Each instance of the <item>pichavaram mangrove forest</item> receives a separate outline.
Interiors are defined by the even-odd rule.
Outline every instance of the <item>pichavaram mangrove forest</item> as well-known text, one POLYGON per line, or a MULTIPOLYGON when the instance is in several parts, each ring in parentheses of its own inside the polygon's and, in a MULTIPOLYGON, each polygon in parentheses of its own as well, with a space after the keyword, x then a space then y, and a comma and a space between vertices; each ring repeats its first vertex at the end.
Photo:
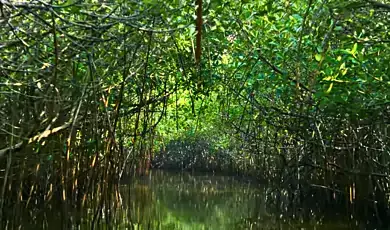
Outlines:
POLYGON ((0 0, 0 229, 229 229, 390 229, 390 0, 142 0, 0 0))

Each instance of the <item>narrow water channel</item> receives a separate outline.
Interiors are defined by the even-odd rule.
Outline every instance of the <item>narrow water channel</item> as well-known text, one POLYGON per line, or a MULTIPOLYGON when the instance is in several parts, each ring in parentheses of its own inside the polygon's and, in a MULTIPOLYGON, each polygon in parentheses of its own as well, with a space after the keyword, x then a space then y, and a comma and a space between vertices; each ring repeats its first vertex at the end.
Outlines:
POLYGON ((283 202, 279 202, 277 209, 275 206, 276 202, 270 202, 271 197, 267 196, 270 190, 249 179, 200 173, 181 173, 156 170, 149 175, 138 179, 129 184, 122 184, 121 189, 123 196, 123 204, 129 204, 132 211, 131 219, 136 229, 200 229, 224 229, 228 230, 241 229, 330 229, 351 229, 351 225, 339 218, 324 222, 322 217, 316 218, 314 212, 311 218, 290 218, 284 215, 282 210, 276 210, 283 207, 283 202))
POLYGON ((29 211, 17 229, 127 229, 196 230, 277 229, 284 230, 293 229, 305 230, 309 229, 318 230, 357 229, 348 219, 338 215, 336 210, 330 211, 335 215, 329 219, 324 213, 315 212, 316 203, 312 204, 313 210, 298 210, 292 214, 282 193, 275 193, 274 190, 249 179, 200 173, 184 173, 156 170, 152 170, 149 175, 127 180, 123 180, 113 195, 106 198, 101 202, 94 202, 94 198, 80 209, 67 207, 51 205, 43 211, 37 210, 29 211))

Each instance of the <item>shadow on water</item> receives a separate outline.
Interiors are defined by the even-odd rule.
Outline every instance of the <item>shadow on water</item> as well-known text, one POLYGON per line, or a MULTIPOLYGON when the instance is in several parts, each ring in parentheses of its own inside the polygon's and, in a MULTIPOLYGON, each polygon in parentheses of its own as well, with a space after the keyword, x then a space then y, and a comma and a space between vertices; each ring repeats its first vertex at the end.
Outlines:
POLYGON ((122 181, 121 185, 112 187, 112 192, 102 199, 93 194, 82 204, 64 207, 65 205, 53 203, 45 205, 45 209, 25 210, 21 207, 17 211, 9 210, 7 223, 4 229, 159 229, 360 229, 357 225, 353 223, 341 213, 337 213, 335 209, 318 213, 314 200, 311 207, 297 208, 291 213, 288 196, 284 190, 279 191, 260 186, 254 181, 240 179, 235 177, 200 174, 182 173, 154 170, 147 176, 122 181), (14 218, 11 213, 24 214, 18 218, 14 218), (16 220, 21 222, 14 224, 16 220))

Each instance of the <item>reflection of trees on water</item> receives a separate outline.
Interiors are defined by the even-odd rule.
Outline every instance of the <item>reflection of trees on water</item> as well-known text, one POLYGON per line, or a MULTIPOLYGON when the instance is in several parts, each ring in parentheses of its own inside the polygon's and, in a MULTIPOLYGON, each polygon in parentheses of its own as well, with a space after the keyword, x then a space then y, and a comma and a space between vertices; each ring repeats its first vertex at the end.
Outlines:
POLYGON ((302 225, 302 223, 311 224, 311 227, 317 226, 317 229, 322 226, 333 226, 326 229, 355 229, 360 228, 364 225, 372 227, 372 229, 376 228, 373 224, 376 220, 372 219, 376 216, 371 214, 372 218, 362 218, 360 215, 367 217, 367 213, 362 215, 362 212, 368 212, 367 207, 367 199, 363 202, 356 201, 350 202, 348 193, 340 190, 327 190, 313 186, 310 188, 295 190, 283 188, 268 188, 265 196, 267 211, 274 216, 279 216, 281 217, 278 223, 287 222, 294 223, 298 226, 302 225), (338 223, 337 226, 333 224, 338 223))
MULTIPOLYGON (((97 229, 105 229, 109 226, 115 229, 238 229, 351 229, 350 225, 340 224, 341 217, 334 216, 328 220, 322 216, 327 214, 324 208, 324 201, 316 196, 312 197, 308 191, 304 194, 298 195, 289 190, 255 186, 254 182, 239 180, 233 177, 199 175, 175 173, 160 171, 152 171, 149 176, 136 178, 128 183, 119 186, 119 191, 111 190, 102 201, 99 196, 90 196, 82 208, 68 209, 68 217, 74 227, 80 224, 81 229, 89 229, 93 226, 97 229), (301 195, 300 199, 295 198, 301 195)), ((54 207, 43 215, 42 220, 37 220, 32 229, 44 229, 39 223, 49 222, 48 226, 61 226, 61 219, 64 215, 62 207, 54 207)))
POLYGON ((255 207, 255 203, 251 203, 251 199, 259 192, 247 184, 240 183, 234 180, 230 177, 214 176, 216 177, 200 176, 195 176, 188 174, 174 174, 157 171, 151 177, 145 178, 135 181, 132 185, 124 186, 121 190, 124 205, 129 209, 130 217, 134 222, 146 224, 149 220, 159 221, 167 226, 172 224, 168 220, 173 221, 181 225, 189 225, 198 224, 206 226, 222 227, 222 229, 240 219, 250 216, 255 207))
POLYGON ((282 229, 313 228, 321 229, 318 224, 323 225, 323 229, 346 229, 350 229, 349 225, 339 223, 344 219, 334 216, 330 219, 334 224, 324 222, 322 205, 318 197, 310 196, 306 199, 298 200, 294 198, 298 195, 282 189, 259 188, 248 182, 244 183, 232 177, 192 175, 188 173, 183 174, 154 171, 150 177, 139 179, 132 184, 123 187, 122 193, 124 204, 129 211, 131 221, 146 226, 150 223, 156 223, 164 229, 186 229, 185 225, 190 229, 229 229, 282 229), (130 196, 125 197, 125 189, 130 196))
POLYGON ((236 223, 238 229, 244 229, 248 228, 253 229, 323 229, 336 230, 356 228, 348 219, 344 213, 340 213, 334 209, 326 209, 326 207, 323 203, 323 197, 310 194, 297 194, 297 191, 291 191, 286 189, 276 188, 266 188, 261 196, 254 197, 253 203, 256 203, 254 211, 251 217, 243 219, 236 223), (299 199, 295 198, 300 195, 299 199), (259 210, 263 208, 266 210, 259 210))

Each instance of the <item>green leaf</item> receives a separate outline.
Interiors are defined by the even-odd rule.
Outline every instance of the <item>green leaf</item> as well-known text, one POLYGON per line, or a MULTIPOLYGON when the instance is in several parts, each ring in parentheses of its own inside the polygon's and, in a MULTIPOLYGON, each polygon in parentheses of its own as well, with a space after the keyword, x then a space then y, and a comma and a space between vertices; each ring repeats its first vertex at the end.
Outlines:
POLYGON ((320 54, 316 54, 315 57, 316 61, 319 61, 317 62, 321 61, 322 57, 322 55, 320 54))
POLYGON ((357 43, 355 43, 351 51, 351 54, 354 55, 355 55, 355 54, 357 50, 357 43))
POLYGON ((331 91, 333 86, 333 82, 331 82, 328 89, 327 88, 326 93, 330 93, 330 91, 331 91))

